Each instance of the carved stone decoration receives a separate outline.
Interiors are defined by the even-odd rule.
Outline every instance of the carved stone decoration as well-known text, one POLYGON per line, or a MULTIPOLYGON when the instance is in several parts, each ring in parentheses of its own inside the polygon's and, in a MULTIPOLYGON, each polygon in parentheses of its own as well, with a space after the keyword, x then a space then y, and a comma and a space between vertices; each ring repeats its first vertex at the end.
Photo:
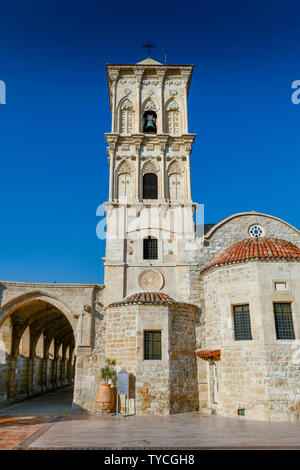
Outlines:
POLYGON ((153 111, 157 111, 157 107, 151 98, 148 98, 145 104, 144 105, 144 111, 148 111, 149 110, 153 111))
POLYGON ((163 287, 164 283, 164 278, 162 274, 157 270, 151 269, 147 269, 140 273, 140 274, 138 278, 138 284, 141 289, 148 291, 154 291, 159 290, 163 287))
POLYGON ((122 110, 132 110, 133 108, 133 106, 130 100, 129 99, 125 99, 122 104, 121 107, 122 110))
POLYGON ((183 170, 181 166, 177 161, 174 161, 169 165, 168 170, 168 174, 177 173, 181 174, 183 170))
POLYGON ((142 169, 143 174, 148 173, 157 173, 158 171, 156 165, 151 161, 147 161, 144 165, 142 169))

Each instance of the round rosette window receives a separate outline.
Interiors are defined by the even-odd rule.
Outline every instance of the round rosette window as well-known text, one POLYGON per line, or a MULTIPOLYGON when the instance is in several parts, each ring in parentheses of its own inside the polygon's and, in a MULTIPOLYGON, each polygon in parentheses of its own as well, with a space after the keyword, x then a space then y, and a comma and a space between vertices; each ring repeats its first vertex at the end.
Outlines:
POLYGON ((262 226, 257 224, 253 225, 249 228, 249 233, 251 237, 260 237, 264 236, 264 230, 262 226))

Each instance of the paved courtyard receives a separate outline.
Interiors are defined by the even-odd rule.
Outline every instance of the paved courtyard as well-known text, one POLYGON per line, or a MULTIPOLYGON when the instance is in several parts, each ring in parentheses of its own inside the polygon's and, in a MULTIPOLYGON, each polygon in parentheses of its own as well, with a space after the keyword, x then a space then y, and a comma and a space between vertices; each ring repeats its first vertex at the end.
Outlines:
POLYGON ((114 416, 94 416, 83 413, 74 412, 71 407, 72 397, 72 388, 66 388, 0 410, 0 449, 85 449, 89 448, 108 449, 218 449, 222 448, 231 449, 241 448, 246 449, 259 449, 263 448, 274 449, 300 449, 300 423, 269 423, 247 419, 242 417, 226 418, 214 415, 207 415, 196 412, 157 417, 145 416, 132 416, 128 417, 114 416))

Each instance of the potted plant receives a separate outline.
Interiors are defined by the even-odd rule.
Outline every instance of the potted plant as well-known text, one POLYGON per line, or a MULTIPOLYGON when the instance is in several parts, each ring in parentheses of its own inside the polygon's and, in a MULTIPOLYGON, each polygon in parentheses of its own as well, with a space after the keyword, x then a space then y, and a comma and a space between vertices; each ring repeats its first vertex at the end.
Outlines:
POLYGON ((101 377, 105 382, 101 384, 96 398, 97 408, 103 411, 112 411, 114 407, 115 398, 114 396, 114 392, 111 387, 111 383, 107 383, 110 381, 114 383, 116 378, 116 373, 114 367, 117 361, 106 358, 105 365, 101 370, 101 377))

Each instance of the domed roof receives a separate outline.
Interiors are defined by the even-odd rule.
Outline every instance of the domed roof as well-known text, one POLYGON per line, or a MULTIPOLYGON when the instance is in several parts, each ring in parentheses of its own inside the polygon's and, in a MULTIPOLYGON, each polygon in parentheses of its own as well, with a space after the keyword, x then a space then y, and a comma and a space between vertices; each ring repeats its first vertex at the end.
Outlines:
POLYGON ((126 305, 139 305, 143 304, 162 305, 183 305, 196 307, 193 305, 182 302, 178 302, 168 295, 162 292, 146 292, 139 292, 131 295, 118 302, 115 302, 109 305, 109 307, 119 306, 126 305))
POLYGON ((285 259, 286 260, 293 260, 300 261, 300 248, 288 241, 275 238, 257 237, 252 238, 248 238, 235 243, 228 248, 209 266, 200 272, 203 274, 210 270, 214 267, 236 263, 245 262, 249 260, 256 260, 273 261, 285 259))

